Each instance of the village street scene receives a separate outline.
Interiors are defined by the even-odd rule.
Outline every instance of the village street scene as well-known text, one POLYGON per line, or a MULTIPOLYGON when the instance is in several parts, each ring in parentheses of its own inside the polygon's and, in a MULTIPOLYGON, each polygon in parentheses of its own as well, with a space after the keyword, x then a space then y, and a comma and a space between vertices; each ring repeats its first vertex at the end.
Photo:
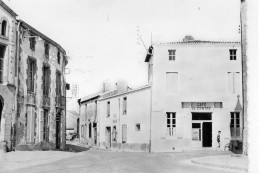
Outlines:
POLYGON ((257 1, 237 0, 104 0, 77 0, 73 1, 55 0, 0 0, 0 172, 24 172, 28 173, 43 172, 96 172, 121 173, 125 172, 142 173, 172 172, 181 173, 216 173, 259 172, 259 140, 257 135, 259 134, 257 98, 257 41, 258 37, 256 17, 251 17, 257 14, 257 1))

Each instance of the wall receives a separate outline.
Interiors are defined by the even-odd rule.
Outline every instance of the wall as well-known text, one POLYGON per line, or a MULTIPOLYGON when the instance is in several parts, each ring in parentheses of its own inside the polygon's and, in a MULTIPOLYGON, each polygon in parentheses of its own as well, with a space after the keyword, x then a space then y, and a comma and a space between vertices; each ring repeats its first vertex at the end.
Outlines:
POLYGON ((65 81, 64 72, 65 64, 64 53, 60 50, 61 56, 61 62, 59 65, 57 62, 57 56, 58 48, 54 45, 52 43, 48 42, 50 46, 49 54, 49 58, 46 58, 44 54, 44 44, 46 40, 43 38, 40 39, 36 38, 36 44, 35 51, 30 50, 30 43, 29 39, 30 35, 38 35, 33 32, 33 29, 28 28, 32 31, 29 34, 27 27, 22 24, 20 31, 21 36, 20 40, 19 55, 19 70, 18 93, 18 105, 17 128, 17 133, 16 138, 17 142, 17 146, 22 145, 35 145, 43 141, 41 134, 42 128, 43 112, 44 108, 49 110, 49 143, 55 146, 56 142, 56 114, 60 111, 61 115, 60 134, 61 143, 60 148, 65 150, 65 124, 66 120, 65 113, 65 105, 61 106, 57 105, 56 98, 56 71, 59 71, 61 74, 61 92, 64 97, 65 95, 65 81), (50 102, 49 106, 45 107, 43 105, 43 88, 42 84, 43 76, 43 65, 46 64, 50 67, 51 73, 50 77, 51 79, 49 96, 50 102), (35 90, 33 94, 29 94, 27 91, 27 82, 28 78, 27 74, 28 66, 28 57, 32 58, 36 61, 35 90), (26 132, 30 131, 28 124, 25 119, 35 116, 35 131, 33 135, 33 139, 26 139, 26 132), (33 110, 31 114, 27 111, 28 107, 33 107, 33 110))
POLYGON ((199 44, 195 44, 189 43, 183 44, 178 44, 154 45, 153 68, 152 102, 152 151, 180 151, 191 148, 191 109, 187 109, 182 108, 182 102, 223 102, 223 108, 203 112, 212 112, 212 120, 213 124, 212 135, 212 147, 216 147, 216 136, 218 131, 222 130, 222 139, 226 138, 230 138, 230 132, 229 128, 230 120, 230 112, 233 112, 237 104, 238 100, 237 95, 240 95, 239 100, 242 104, 242 93, 241 86, 240 87, 239 93, 233 94, 228 93, 228 85, 227 72, 240 72, 239 80, 241 85, 241 53, 240 45, 237 43, 231 44, 233 43, 199 44), (166 72, 178 72, 178 94, 166 95, 166 72), (166 120, 166 112, 176 112, 176 135, 172 136, 167 135, 166 120), (234 48, 237 49, 237 61, 230 61, 229 50, 234 48), (169 61, 168 50, 170 49, 176 49, 176 61, 169 61))
POLYGON ((0 129, 0 142, 2 141, 6 141, 9 150, 11 149, 12 133, 12 124, 14 120, 16 114, 15 109, 16 106, 14 101, 15 99, 15 66, 16 58, 15 60, 16 46, 16 21, 14 16, 13 16, 9 13, 1 6, 0 7, 0 27, 1 25, 3 20, 7 20, 7 33, 6 37, 1 35, 0 36, 0 45, 5 46, 5 51, 3 69, 3 83, 0 83, 0 97, 2 97, 4 104, 1 120, 0 129))
POLYGON ((111 133, 114 125, 117 129, 117 142, 112 142, 112 149, 121 150, 149 151, 150 123, 150 89, 151 88, 147 87, 143 89, 137 90, 133 92, 130 91, 119 95, 110 97, 105 99, 101 99, 98 104, 98 114, 100 126, 99 130, 100 146, 102 148, 109 148, 108 144, 106 141, 106 127, 111 127, 111 133), (123 124, 127 125, 127 142, 122 145, 122 126, 123 124), (127 114, 123 115, 123 97, 127 97, 127 114), (107 102, 110 101, 110 118, 107 117, 107 102), (141 131, 136 131, 135 127, 136 123, 141 123, 141 131))

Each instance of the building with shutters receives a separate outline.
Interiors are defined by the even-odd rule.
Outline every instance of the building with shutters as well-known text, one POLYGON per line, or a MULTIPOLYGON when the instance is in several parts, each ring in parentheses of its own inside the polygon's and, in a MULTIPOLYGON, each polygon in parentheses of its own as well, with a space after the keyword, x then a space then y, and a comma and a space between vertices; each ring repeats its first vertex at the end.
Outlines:
POLYGON ((240 42, 229 42, 207 41, 196 40, 191 36, 186 36, 183 41, 166 43, 154 44, 150 47, 145 60, 148 65, 148 80, 151 85, 152 95, 151 108, 152 106, 151 117, 151 152, 169 151, 180 151, 206 147, 213 148, 217 148, 217 137, 218 131, 221 131, 221 141, 222 147, 230 141, 242 141, 243 118, 242 109, 242 80, 241 49, 240 42))
POLYGON ((11 146, 12 136, 13 130, 12 132, 13 121, 16 115, 16 104, 14 101, 16 98, 16 86, 17 72, 17 68, 15 68, 16 64, 16 43, 17 39, 16 34, 16 18, 17 14, 4 3, 0 0, 0 145, 1 143, 0 149, 2 146, 2 142, 4 141, 9 149, 11 146))
POLYGON ((17 150, 24 150, 33 148, 52 149, 65 149, 66 137, 66 94, 65 67, 68 63, 65 50, 57 43, 34 28, 25 22, 20 20, 18 22, 18 32, 19 42, 18 51, 18 79, 17 87, 18 91, 17 96, 17 114, 15 131, 16 135, 15 146, 17 150))

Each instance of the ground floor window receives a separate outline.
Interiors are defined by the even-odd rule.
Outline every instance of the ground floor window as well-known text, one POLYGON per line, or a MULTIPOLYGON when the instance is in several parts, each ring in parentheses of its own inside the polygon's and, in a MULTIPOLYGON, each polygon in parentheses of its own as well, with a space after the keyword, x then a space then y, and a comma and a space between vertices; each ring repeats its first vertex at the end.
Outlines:
POLYGON ((240 128, 241 128, 240 113, 238 112, 231 112, 231 121, 230 125, 231 137, 235 138, 237 137, 241 137, 240 128))
POLYGON ((168 112, 166 113, 167 117, 167 134, 170 136, 172 136, 176 134, 176 113, 174 112, 168 112))
POLYGON ((49 118, 48 117, 48 113, 49 111, 48 110, 44 110, 43 121, 43 139, 44 141, 48 141, 49 137, 48 133, 49 135, 49 129, 48 122, 49 118))

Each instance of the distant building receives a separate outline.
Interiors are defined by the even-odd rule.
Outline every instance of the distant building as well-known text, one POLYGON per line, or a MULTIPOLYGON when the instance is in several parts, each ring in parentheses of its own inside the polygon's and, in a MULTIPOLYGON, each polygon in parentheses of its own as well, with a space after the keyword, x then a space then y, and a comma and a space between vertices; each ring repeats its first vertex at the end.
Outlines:
POLYGON ((66 131, 72 131, 77 134, 79 134, 79 116, 77 112, 75 111, 67 110, 66 113, 66 131))
POLYGON ((79 85, 77 84, 72 84, 71 86, 71 90, 72 98, 78 98, 79 96, 79 85))
POLYGON ((240 42, 229 42, 207 41, 196 40, 191 36, 186 36, 183 41, 155 44, 150 48, 145 60, 148 64, 149 81, 152 87, 152 99, 151 104, 152 108, 151 117, 151 151, 157 152, 164 151, 181 151, 186 149, 208 147, 216 148, 217 144, 217 133, 221 130, 221 138, 223 146, 231 140, 242 141, 243 116, 242 109, 242 80, 241 57, 241 47, 240 42))

